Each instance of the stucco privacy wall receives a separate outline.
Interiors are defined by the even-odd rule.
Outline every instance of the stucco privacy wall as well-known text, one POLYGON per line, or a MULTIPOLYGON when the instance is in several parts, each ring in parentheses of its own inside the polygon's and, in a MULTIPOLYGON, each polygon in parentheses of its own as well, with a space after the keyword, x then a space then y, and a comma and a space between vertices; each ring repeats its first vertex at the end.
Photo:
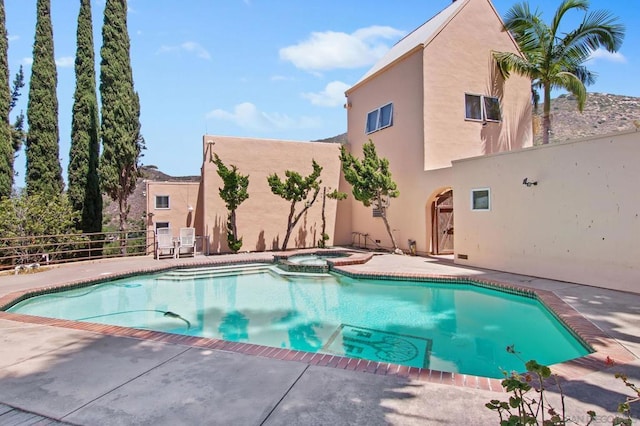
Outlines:
POLYGON ((640 177, 637 161, 640 156, 640 132, 629 132, 610 136, 531 148, 519 151, 456 161, 453 165, 453 176, 455 215, 455 246, 457 263, 640 293, 640 198, 637 187, 640 177), (475 188, 490 188, 491 204, 489 211, 471 211, 471 190, 475 188), (539 183, 528 187, 523 184, 523 178, 539 183), (460 259, 461 254, 469 259, 460 259))
MULTIPOLYGON (((242 174, 249 174, 248 199, 237 209, 237 221, 239 233, 243 239, 242 250, 255 251, 271 250, 280 248, 285 236, 290 203, 272 193, 267 182, 267 176, 276 172, 283 181, 287 170, 293 170, 307 177, 312 171, 312 158, 323 167, 321 175, 322 185, 333 189, 338 188, 340 172, 339 144, 312 142, 300 142, 217 136, 206 135, 203 139, 203 167, 202 171, 203 215, 203 234, 209 238, 211 253, 224 252, 228 251, 226 243, 226 230, 227 210, 217 191, 222 185, 222 181, 218 175, 216 165, 210 162, 210 156, 216 153, 227 166, 235 165, 242 174)), ((300 221, 292 233, 287 248, 306 247, 315 247, 321 235, 321 210, 322 202, 321 193, 314 205, 300 221)), ((333 244, 337 201, 328 199, 326 206, 326 231, 330 238, 329 243, 333 244)), ((304 203, 298 203, 295 211, 300 211, 304 203)))
MULTIPOLYGON (((389 159, 391 171, 400 191, 400 197, 391 201, 389 219, 400 247, 407 250, 407 239, 416 239, 418 251, 425 253, 431 250, 431 221, 430 204, 436 194, 450 187, 451 160, 531 145, 530 94, 530 80, 514 75, 505 82, 495 72, 490 50, 516 51, 515 44, 510 36, 502 30, 502 22, 489 0, 460 0, 395 45, 389 53, 390 62, 375 65, 363 79, 347 91, 348 137, 351 152, 361 158, 363 144, 369 139, 373 140, 380 156, 389 159), (475 121, 465 121, 465 93, 500 96, 503 122, 486 124, 475 121), (389 102, 393 102, 393 125, 369 134, 365 132, 367 114, 389 102)), ((372 209, 353 203, 352 208, 352 231, 367 233, 386 247, 392 246, 381 219, 372 217, 372 209)))

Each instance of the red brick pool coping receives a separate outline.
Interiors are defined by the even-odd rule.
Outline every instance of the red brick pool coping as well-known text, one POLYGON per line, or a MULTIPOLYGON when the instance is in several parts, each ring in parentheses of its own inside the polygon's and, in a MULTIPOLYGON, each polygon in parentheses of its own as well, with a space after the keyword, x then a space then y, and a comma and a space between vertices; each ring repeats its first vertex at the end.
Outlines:
MULTIPOLYGON (((102 281, 181 268, 239 265, 250 263, 271 263, 280 253, 252 253, 247 255, 240 254, 232 261, 213 257, 183 265, 164 265, 57 285, 10 293, 0 298, 0 319, 19 322, 87 331, 106 335, 154 341, 207 349, 213 349, 283 360, 301 362, 307 364, 362 372, 371 374, 396 376, 420 381, 502 392, 501 379, 489 378, 352 358, 327 354, 313 353, 217 339, 179 335, 155 331, 133 329, 124 327, 41 317, 5 312, 7 308, 25 299, 36 295, 85 286, 102 281)), ((335 271, 352 277, 400 280, 431 280, 444 283, 453 282, 492 288, 537 299, 542 303, 581 340, 592 348, 594 352, 579 358, 550 366, 553 372, 562 380, 577 379, 589 373, 603 370, 611 366, 612 359, 616 364, 624 364, 637 359, 634 355, 550 291, 527 288, 508 283, 465 276, 394 272, 365 272, 352 267, 372 259, 373 253, 353 253, 347 257, 339 257, 329 260, 330 268, 335 271)), ((290 257, 297 252, 287 252, 290 257)), ((308 254, 309 250, 298 252, 308 254)))

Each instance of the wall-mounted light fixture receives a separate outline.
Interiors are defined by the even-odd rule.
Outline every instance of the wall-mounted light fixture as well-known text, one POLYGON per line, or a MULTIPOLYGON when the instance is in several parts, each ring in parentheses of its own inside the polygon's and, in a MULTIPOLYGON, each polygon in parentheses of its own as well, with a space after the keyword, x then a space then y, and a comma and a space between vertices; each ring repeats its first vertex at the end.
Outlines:
POLYGON ((188 211, 191 212, 193 211, 193 206, 189 205, 188 207, 188 211))
POLYGON ((210 139, 206 141, 207 147, 205 153, 205 157, 207 151, 209 154, 209 161, 212 162, 213 162, 213 146, 215 145, 215 141, 214 141, 210 139))
POLYGON ((346 109, 351 109, 352 105, 351 102, 348 102, 346 103, 342 106, 346 109))
POLYGON ((525 177, 522 182, 522 184, 528 186, 526 187, 537 186, 538 182, 536 181, 530 181, 529 182, 528 177, 525 177))

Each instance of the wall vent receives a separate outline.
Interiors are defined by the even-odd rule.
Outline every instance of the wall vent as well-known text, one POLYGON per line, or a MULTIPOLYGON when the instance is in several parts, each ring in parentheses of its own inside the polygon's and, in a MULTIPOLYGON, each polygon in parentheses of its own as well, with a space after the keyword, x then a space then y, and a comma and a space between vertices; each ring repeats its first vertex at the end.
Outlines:
POLYGON ((468 259, 468 255, 464 254, 457 254, 457 258, 460 259, 466 260, 468 259))

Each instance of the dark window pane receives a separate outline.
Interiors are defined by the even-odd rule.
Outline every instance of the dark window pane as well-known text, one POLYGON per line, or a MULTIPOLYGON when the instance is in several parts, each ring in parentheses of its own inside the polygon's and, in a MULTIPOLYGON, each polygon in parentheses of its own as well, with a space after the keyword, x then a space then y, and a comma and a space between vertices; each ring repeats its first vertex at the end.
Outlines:
POLYGON ((393 105, 391 103, 384 106, 380 109, 380 128, 387 127, 391 125, 392 125, 393 105))
POLYGON ((472 190, 472 210, 489 210, 489 190, 488 189, 484 190, 472 190))
POLYGON ((473 95, 465 94, 465 107, 466 119, 478 120, 482 120, 481 96, 473 95))
POLYGON ((370 133, 378 129, 378 114, 379 110, 375 110, 375 111, 370 112, 367 117, 366 129, 366 133, 370 133))
POLYGON ((501 119, 499 99, 490 97, 485 97, 484 99, 485 103, 486 119, 494 121, 500 121, 501 119))

